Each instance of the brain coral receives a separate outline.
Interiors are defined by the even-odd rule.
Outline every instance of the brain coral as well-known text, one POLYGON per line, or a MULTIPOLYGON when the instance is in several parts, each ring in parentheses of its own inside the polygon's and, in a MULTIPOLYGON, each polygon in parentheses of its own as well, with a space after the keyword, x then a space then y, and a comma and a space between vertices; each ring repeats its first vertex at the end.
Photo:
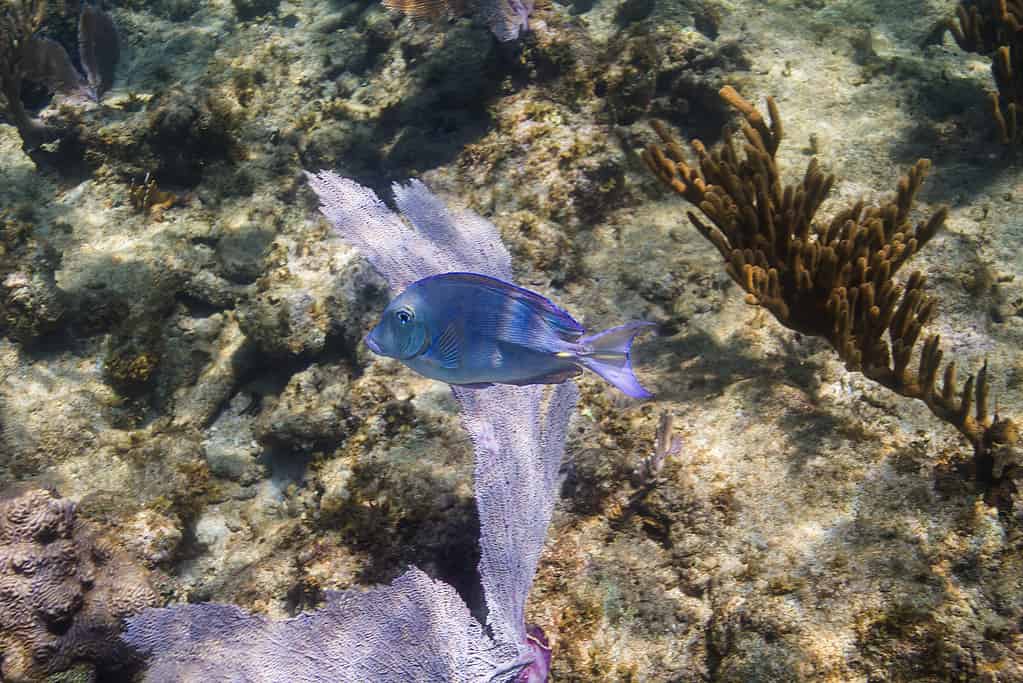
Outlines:
POLYGON ((0 495, 0 681, 37 681, 49 674, 63 671, 77 663, 87 663, 101 670, 116 670, 130 663, 132 654, 117 640, 123 618, 158 601, 144 573, 108 543, 91 534, 82 520, 76 518, 76 504, 42 489, 14 490, 0 495))

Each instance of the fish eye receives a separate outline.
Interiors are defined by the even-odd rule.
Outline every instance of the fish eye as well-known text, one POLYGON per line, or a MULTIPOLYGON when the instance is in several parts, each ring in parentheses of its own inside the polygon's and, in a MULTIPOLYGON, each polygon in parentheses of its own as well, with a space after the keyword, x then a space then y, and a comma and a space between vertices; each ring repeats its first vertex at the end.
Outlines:
POLYGON ((405 325, 411 322, 413 318, 413 314, 411 311, 404 309, 397 311, 396 316, 400 324, 405 325))

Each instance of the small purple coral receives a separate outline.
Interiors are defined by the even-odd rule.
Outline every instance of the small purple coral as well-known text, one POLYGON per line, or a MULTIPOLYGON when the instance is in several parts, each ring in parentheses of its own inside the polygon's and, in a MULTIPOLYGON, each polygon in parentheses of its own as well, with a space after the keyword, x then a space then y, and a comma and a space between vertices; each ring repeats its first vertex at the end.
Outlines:
POLYGON ((530 625, 527 629, 527 638, 533 661, 519 673, 516 683, 545 683, 548 679, 551 662, 551 651, 547 637, 541 628, 535 625, 530 625))

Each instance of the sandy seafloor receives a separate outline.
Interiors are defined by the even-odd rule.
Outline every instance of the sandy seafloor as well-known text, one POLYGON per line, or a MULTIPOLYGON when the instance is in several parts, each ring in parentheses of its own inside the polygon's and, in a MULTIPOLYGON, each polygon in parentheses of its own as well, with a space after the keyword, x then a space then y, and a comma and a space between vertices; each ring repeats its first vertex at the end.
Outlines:
POLYGON ((448 201, 487 215, 505 236, 521 283, 550 295, 593 330, 636 318, 657 321, 660 332, 637 346, 637 372, 657 399, 632 401, 587 375, 566 455, 564 486, 527 612, 553 639, 555 681, 1023 681, 1023 517, 997 514, 949 465, 970 456, 967 443, 920 406, 847 371, 824 342, 800 338, 745 303, 711 247, 684 218, 685 201, 663 191, 638 158, 654 116, 710 144, 729 117, 714 93, 728 83, 757 103, 776 97, 787 133, 778 157, 788 180, 799 179, 812 152, 839 178, 822 217, 861 196, 881 201, 917 157, 935 162, 918 209, 951 206, 946 228, 912 261, 940 303, 934 329, 965 373, 989 359, 999 413, 1023 418, 1023 166, 994 141, 985 96, 993 88, 988 59, 963 52, 934 28, 955 10, 949 0, 651 0, 607 0, 539 9, 533 34, 500 46, 478 21, 412 22, 367 2, 332 0, 257 2, 214 0, 121 0, 113 10, 125 47, 117 82, 101 106, 79 114, 87 166, 73 169, 34 168, 12 127, 0 126, 0 218, 4 225, 3 296, 31 302, 9 315, 0 348, 0 479, 51 484, 149 569, 165 601, 227 601, 281 618, 315 606, 322 591, 386 583, 413 563, 479 602, 471 451, 447 388, 369 352, 359 341, 387 300, 380 279, 328 229, 300 172, 329 167, 382 191, 392 181, 418 176, 448 201), (622 511, 662 410, 671 411, 686 447, 642 506, 622 511), (135 211, 128 183, 149 173, 178 200, 168 210, 135 211))

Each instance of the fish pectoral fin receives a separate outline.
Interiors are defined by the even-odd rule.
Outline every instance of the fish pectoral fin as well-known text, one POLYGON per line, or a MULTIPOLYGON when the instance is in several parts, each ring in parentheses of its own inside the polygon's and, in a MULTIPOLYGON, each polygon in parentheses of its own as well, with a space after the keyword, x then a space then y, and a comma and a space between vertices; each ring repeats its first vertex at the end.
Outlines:
POLYGON ((436 342, 436 348, 437 356, 442 366, 446 369, 454 369, 459 366, 461 358, 461 346, 462 335, 458 325, 453 320, 445 329, 436 342))

